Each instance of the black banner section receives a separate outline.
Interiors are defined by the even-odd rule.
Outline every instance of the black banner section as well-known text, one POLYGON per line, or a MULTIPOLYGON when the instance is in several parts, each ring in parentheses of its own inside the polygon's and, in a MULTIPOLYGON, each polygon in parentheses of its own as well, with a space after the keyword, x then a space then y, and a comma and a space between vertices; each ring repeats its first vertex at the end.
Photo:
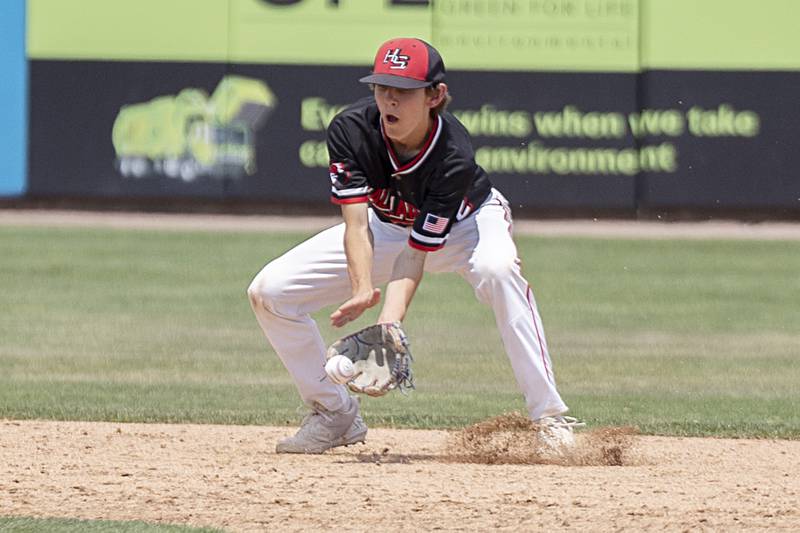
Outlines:
POLYGON ((643 209, 676 208, 724 208, 743 209, 784 208, 800 210, 800 145, 800 108, 797 95, 800 84, 800 72, 733 72, 653 71, 642 75, 640 104, 650 113, 649 121, 642 123, 641 139, 647 143, 669 142, 674 145, 679 156, 679 167, 672 173, 645 172, 641 177, 639 204, 643 209))
MULTIPOLYGON (((643 75, 627 74, 492 72, 450 72, 447 79, 454 98, 451 109, 472 132, 477 158, 515 207, 534 209, 611 209, 629 212, 676 208, 800 208, 799 151, 794 148, 800 109, 790 106, 800 73, 652 72, 643 75)), ((235 199, 284 204, 328 203, 329 192, 324 128, 341 107, 369 93, 357 80, 367 69, 348 67, 240 65, 135 62, 37 61, 30 62, 29 191, 31 195, 106 198, 184 198, 235 199)))
MULTIPOLYGON (((368 88, 356 80, 365 73, 365 68, 241 65, 227 68, 214 64, 31 61, 30 193, 50 196, 247 198, 275 202, 329 202, 328 161, 324 142, 326 125, 341 107, 368 94, 368 88)), ((624 74, 453 73, 448 76, 454 101, 451 107, 472 132, 479 160, 489 169, 493 180, 517 206, 536 207, 595 206, 634 209, 636 162, 634 140, 626 131, 625 116, 633 110, 636 77, 624 74), (571 150, 598 151, 582 155, 584 163, 567 161, 571 150)))

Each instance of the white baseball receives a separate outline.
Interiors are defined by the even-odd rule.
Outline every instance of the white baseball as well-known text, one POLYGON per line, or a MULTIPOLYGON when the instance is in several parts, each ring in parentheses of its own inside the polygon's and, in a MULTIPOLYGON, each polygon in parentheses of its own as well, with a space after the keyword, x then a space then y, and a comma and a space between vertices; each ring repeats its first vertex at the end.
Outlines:
POLYGON ((352 362, 348 357, 341 355, 337 355, 330 358, 325 365, 325 370, 330 379, 335 383, 344 384, 348 382, 355 374, 355 368, 352 362))

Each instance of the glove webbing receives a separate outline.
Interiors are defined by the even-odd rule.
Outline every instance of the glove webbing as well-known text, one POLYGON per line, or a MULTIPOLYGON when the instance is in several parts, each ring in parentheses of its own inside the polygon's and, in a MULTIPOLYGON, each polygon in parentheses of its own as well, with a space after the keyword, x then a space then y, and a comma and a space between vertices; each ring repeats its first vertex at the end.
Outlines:
POLYGON ((409 349, 409 343, 402 329, 398 324, 394 324, 396 328, 395 331, 399 338, 400 343, 404 346, 405 357, 396 357, 393 367, 392 372, 395 377, 397 383, 397 387, 402 394, 407 394, 407 391, 415 389, 413 374, 411 368, 411 363, 413 358, 409 349))

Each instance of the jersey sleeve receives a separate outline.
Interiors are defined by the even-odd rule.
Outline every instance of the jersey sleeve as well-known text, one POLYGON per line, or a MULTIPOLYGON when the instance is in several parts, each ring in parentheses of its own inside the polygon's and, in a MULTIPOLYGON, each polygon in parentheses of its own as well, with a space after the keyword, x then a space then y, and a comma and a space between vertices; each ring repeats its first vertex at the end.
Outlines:
POLYGON ((416 249, 428 252, 439 250, 444 246, 448 235, 465 198, 467 192, 474 178, 474 161, 459 159, 455 160, 446 158, 444 163, 443 170, 431 183, 430 189, 415 221, 408 242, 410 246, 416 249))
POLYGON ((368 201, 369 194, 372 190, 362 169, 354 156, 355 152, 352 139, 345 122, 337 117, 330 125, 327 131, 327 143, 330 165, 329 169, 331 182, 331 201, 336 204, 363 203, 368 201))

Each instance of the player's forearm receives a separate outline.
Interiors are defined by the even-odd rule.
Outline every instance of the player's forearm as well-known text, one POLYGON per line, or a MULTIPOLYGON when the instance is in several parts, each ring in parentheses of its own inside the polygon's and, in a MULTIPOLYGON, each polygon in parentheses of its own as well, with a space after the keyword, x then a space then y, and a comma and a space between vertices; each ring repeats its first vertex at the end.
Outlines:
POLYGON ((359 226, 355 227, 347 226, 345 231, 344 244, 348 266, 348 273, 351 282, 352 292, 355 295, 361 293, 371 292, 373 288, 372 283, 371 274, 373 258, 373 251, 371 241, 371 237, 368 226, 359 226))
POLYGON ((394 322, 403 320, 413 297, 423 275, 426 253, 412 248, 406 248, 398 257, 394 264, 392 276, 387 286, 383 308, 377 322, 394 322))
POLYGON ((373 289, 371 276, 373 257, 372 237, 369 227, 368 209, 366 204, 343 204, 342 209, 343 219, 345 223, 344 246, 348 267, 348 274, 350 278, 353 295, 371 293, 373 289))

